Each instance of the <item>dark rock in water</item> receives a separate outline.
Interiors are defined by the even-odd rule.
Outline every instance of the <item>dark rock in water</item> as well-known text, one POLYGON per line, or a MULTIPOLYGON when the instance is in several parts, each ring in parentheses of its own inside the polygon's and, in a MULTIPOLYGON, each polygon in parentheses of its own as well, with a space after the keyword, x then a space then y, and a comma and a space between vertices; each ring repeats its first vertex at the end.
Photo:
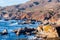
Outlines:
POLYGON ((17 33, 17 30, 12 31, 15 33, 17 33))
POLYGON ((5 29, 2 33, 1 31, 1 35, 7 35, 8 33, 7 29, 5 29))
POLYGON ((12 32, 16 33, 17 36, 21 35, 20 34, 21 29, 17 29, 19 30, 15 30, 12 32))
POLYGON ((20 35, 20 31, 17 31, 16 35, 19 36, 20 35))
POLYGON ((22 34, 27 35, 31 35, 31 33, 33 32, 33 35, 34 34, 37 32, 34 32, 33 31, 36 31, 36 29, 32 28, 28 28, 27 27, 23 28, 16 30, 12 31, 17 34, 16 35, 20 36, 18 35, 22 34))
POLYGON ((26 32, 25 31, 26 35, 31 35, 31 33, 30 32, 26 32))
POLYGON ((33 28, 29 28, 25 27, 25 33, 28 35, 36 34, 37 32, 37 30, 33 28))
POLYGON ((36 30, 37 29, 31 28, 29 28, 25 27, 25 31, 27 32, 31 32, 36 30))

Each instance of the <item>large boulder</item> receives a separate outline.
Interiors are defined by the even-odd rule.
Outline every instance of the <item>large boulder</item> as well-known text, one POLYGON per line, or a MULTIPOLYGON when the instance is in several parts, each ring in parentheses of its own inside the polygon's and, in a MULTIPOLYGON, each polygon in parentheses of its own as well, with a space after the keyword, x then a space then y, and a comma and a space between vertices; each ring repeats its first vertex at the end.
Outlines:
POLYGON ((38 30, 37 36, 42 37, 53 38, 58 37, 57 30, 53 27, 50 25, 43 25, 45 26, 40 26, 36 29, 38 30))

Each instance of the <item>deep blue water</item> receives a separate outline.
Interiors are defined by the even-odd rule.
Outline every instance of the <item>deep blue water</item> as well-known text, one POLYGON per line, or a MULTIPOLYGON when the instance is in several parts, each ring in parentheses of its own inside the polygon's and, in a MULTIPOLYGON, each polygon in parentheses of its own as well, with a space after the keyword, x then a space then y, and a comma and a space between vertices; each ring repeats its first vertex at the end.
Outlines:
POLYGON ((19 28, 29 27, 34 28, 38 28, 36 27, 40 25, 40 22, 35 22, 35 24, 18 24, 18 21, 20 23, 25 21, 19 20, 10 20, 8 21, 0 20, 0 32, 1 32, 5 29, 7 29, 9 34, 7 35, 5 35, 1 36, 0 34, 0 40, 14 40, 22 38, 29 38, 33 37, 33 35, 29 36, 25 35, 22 35, 18 36, 14 33, 11 31, 19 28))

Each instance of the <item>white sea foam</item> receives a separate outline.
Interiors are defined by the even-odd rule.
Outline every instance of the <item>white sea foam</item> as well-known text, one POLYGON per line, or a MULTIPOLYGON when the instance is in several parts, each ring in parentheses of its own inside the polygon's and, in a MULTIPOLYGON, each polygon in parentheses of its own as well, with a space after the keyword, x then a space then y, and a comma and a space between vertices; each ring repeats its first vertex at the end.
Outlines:
POLYGON ((18 25, 18 23, 11 23, 10 26, 18 25))

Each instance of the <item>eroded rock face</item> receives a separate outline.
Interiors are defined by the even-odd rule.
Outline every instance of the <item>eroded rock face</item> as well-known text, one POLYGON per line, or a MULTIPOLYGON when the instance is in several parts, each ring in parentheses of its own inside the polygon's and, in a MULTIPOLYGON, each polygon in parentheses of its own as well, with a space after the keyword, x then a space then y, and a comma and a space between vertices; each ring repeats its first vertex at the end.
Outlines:
POLYGON ((45 26, 40 26, 36 29, 38 30, 37 36, 42 37, 53 38, 58 37, 58 35, 57 30, 53 27, 49 25, 43 25, 45 26))

